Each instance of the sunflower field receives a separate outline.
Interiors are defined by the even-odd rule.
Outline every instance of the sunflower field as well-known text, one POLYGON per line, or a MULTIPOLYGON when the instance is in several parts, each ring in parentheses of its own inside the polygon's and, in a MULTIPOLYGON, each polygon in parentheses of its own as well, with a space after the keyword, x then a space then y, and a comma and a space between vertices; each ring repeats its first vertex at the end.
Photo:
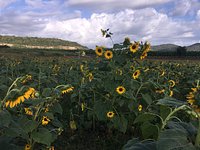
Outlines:
POLYGON ((52 150, 56 149, 60 150, 67 149, 117 149, 130 150, 139 149, 143 150, 150 149, 155 150, 196 149, 200 148, 200 62, 196 61, 156 61, 148 60, 148 53, 151 49, 150 43, 146 42, 131 42, 127 37, 122 44, 111 48, 96 46, 95 52, 96 54, 95 58, 83 58, 73 59, 51 58, 47 59, 31 58, 5 58, 1 57, 0 62, 1 67, 0 76, 0 148, 7 150, 52 150), (85 145, 79 146, 80 136, 86 133, 86 134, 95 136, 86 136, 84 140, 90 140, 91 137, 95 143, 91 146, 85 147, 85 145), (98 138, 103 136, 101 143, 97 144, 98 138), (74 142, 74 147, 69 146, 74 142))

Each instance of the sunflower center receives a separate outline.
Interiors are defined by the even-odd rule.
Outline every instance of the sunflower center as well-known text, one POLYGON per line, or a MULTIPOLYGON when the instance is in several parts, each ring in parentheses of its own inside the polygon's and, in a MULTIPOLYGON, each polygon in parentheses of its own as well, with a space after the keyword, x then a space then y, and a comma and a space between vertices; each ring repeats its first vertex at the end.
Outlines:
POLYGON ((109 115, 110 117, 112 114, 112 112, 110 112, 109 115))
POLYGON ((101 53, 101 49, 96 50, 100 53, 101 53))
POLYGON ((132 49, 135 49, 136 47, 136 45, 132 45, 132 49))
POLYGON ((137 76, 138 72, 135 72, 134 76, 137 76))
POLYGON ((119 88, 119 91, 122 92, 123 90, 123 88, 119 88))
POLYGON ((44 118, 44 121, 48 121, 47 118, 44 118))
POLYGON ((109 53, 107 53, 107 56, 111 56, 111 54, 109 53))

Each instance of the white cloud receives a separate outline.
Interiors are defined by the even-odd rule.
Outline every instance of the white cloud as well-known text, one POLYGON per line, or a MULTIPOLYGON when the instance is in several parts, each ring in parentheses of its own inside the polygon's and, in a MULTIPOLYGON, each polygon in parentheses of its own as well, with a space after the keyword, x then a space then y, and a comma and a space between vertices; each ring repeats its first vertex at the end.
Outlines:
POLYGON ((190 0, 177 0, 179 1, 175 1, 175 4, 174 9, 171 13, 171 15, 176 16, 183 16, 187 14, 190 10, 191 9, 192 1, 190 0))
POLYGON ((79 7, 87 9, 92 9, 97 12, 102 11, 125 9, 130 8, 135 9, 140 8, 144 8, 157 5, 168 3, 169 2, 174 0, 136 0, 132 1, 128 0, 120 0, 122 1, 116 0, 108 0, 104 1, 100 0, 68 0, 67 2, 66 0, 66 5, 70 7, 79 7))
POLYGON ((12 3, 16 1, 17 0, 1 0, 0 3, 0 9, 4 8, 12 3))
POLYGON ((113 33, 114 31, 113 39, 116 43, 123 42, 124 37, 128 36, 133 40, 148 40, 154 44, 169 43, 183 43, 188 44, 192 41, 198 40, 199 36, 193 33, 198 27, 195 26, 195 22, 191 24, 186 22, 177 22, 173 20, 166 15, 158 12, 152 8, 148 8, 142 9, 136 11, 129 9, 124 10, 117 13, 99 13, 92 14, 90 18, 80 18, 72 19, 64 21, 51 21, 47 24, 45 29, 41 33, 40 31, 40 36, 47 36, 51 37, 54 36, 68 40, 75 41, 87 46, 94 48, 96 44, 97 45, 104 45, 111 46, 111 41, 102 37, 100 30, 101 28, 105 29, 109 27, 113 33))

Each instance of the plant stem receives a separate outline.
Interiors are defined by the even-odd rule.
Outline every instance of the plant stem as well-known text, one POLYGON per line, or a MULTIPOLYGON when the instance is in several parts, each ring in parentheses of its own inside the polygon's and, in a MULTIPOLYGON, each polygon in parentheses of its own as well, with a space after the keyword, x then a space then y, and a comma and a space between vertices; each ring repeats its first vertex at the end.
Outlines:
POLYGON ((163 122, 161 129, 164 129, 167 124, 167 122, 172 118, 170 117, 174 115, 174 114, 180 110, 184 109, 184 108, 189 106, 183 105, 179 107, 174 109, 166 118, 163 122))
POLYGON ((198 126, 197 135, 195 141, 195 145, 198 149, 200 146, 200 118, 199 114, 195 111, 196 115, 197 113, 198 121, 198 126))

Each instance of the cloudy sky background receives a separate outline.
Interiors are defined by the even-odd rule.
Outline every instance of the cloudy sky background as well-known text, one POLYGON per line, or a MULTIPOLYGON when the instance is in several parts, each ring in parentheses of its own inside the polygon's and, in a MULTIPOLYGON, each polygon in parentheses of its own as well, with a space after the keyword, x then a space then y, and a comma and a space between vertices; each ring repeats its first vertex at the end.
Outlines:
POLYGON ((111 41, 102 37, 100 29, 110 28, 114 34, 113 39, 116 44, 122 42, 125 37, 129 37, 133 41, 145 41, 147 40, 154 45, 169 43, 181 45, 188 45, 200 42, 200 0, 119 0, 108 0, 104 1, 100 0, 0 0, 0 35, 30 36, 58 38, 66 40, 75 41, 83 45, 93 48, 97 45, 111 46, 111 41))

